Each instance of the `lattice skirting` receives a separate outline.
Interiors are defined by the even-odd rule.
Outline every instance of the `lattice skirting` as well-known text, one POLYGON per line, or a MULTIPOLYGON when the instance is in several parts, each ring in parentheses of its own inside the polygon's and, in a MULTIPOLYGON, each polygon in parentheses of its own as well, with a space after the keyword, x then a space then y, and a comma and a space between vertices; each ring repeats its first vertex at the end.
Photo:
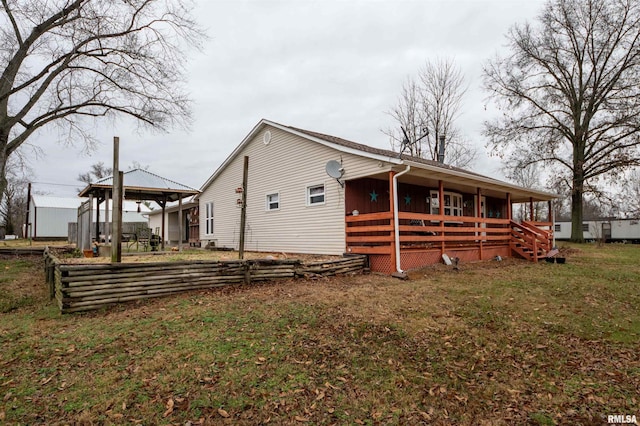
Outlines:
MULTIPOLYGON (((494 259, 497 256, 506 257, 510 257, 510 247, 506 246, 493 246, 483 247, 481 256, 480 247, 448 248, 444 251, 450 258, 457 257, 463 262, 486 260, 494 259)), ((406 271, 419 268, 430 265, 442 263, 441 250, 437 249, 401 250, 401 268, 406 271)), ((395 272, 394 266, 391 263, 391 255, 373 254, 369 255, 370 267, 372 271, 388 274, 395 272)))

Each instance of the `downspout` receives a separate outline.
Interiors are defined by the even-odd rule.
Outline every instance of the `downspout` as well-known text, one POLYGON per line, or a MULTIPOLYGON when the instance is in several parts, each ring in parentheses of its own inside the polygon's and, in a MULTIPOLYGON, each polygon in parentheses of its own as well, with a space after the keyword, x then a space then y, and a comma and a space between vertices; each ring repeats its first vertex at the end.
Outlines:
POLYGON ((398 195, 397 178, 410 171, 412 166, 408 165, 407 164, 406 169, 397 174, 393 175, 394 205, 394 228, 395 236, 394 238, 395 242, 396 264, 396 269, 399 274, 404 274, 404 271, 400 267, 400 247, 399 224, 399 220, 398 215, 399 211, 398 202, 398 195))

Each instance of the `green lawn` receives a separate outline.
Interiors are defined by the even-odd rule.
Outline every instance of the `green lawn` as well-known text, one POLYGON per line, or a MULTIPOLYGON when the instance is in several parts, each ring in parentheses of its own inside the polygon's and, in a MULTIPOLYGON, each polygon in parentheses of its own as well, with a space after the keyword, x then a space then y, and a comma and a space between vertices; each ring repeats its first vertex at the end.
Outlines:
POLYGON ((513 259, 462 265, 460 272, 440 265, 412 273, 408 282, 377 275, 277 283, 197 293, 118 306, 98 312, 60 316, 55 305, 48 300, 39 259, 0 259, 2 294, 0 316, 0 423, 12 424, 263 424, 540 424, 604 424, 609 414, 640 414, 640 246, 618 245, 602 247, 573 245, 565 265, 533 264, 513 259))

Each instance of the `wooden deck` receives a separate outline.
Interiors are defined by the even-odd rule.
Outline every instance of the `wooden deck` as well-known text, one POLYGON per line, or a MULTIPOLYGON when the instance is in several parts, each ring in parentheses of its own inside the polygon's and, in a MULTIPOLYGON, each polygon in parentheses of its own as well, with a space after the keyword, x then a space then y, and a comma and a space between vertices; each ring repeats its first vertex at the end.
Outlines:
MULTIPOLYGON (((551 223, 517 222, 507 219, 436 215, 400 212, 398 218, 398 232, 400 247, 400 265, 403 271, 441 262, 441 256, 445 253, 451 257, 457 257, 464 261, 485 260, 499 256, 506 257, 517 255, 534 262, 545 256, 551 249, 552 234, 551 223)), ((369 254, 372 270, 391 274, 395 269, 396 260, 395 243, 396 234, 393 214, 391 211, 347 216, 345 221, 346 249, 348 253, 369 254)))

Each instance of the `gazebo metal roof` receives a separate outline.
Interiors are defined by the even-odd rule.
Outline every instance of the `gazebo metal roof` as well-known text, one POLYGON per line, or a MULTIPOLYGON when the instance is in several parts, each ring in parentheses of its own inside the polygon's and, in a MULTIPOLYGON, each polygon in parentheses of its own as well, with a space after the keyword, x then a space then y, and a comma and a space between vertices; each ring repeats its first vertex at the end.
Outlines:
MULTIPOLYGON (((155 201, 159 203, 176 201, 180 199, 199 194, 199 190, 190 187, 160 176, 142 169, 134 169, 123 173, 123 178, 124 199, 143 201, 155 201)), ((109 176, 90 184, 79 193, 79 197, 87 197, 89 194, 103 199, 105 190, 113 188, 113 176, 109 176)))
MULTIPOLYGON (((179 201, 179 216, 181 216, 181 206, 183 198, 191 197, 200 193, 201 191, 160 176, 145 170, 137 168, 123 173, 123 200, 148 201, 154 201, 160 205, 162 209, 162 231, 161 246, 164 250, 165 222, 165 210, 168 202, 179 201)), ((90 184, 79 193, 79 197, 85 197, 92 196, 96 198, 98 206, 103 201, 108 200, 109 196, 109 192, 113 189, 114 176, 109 176, 90 184)), ((180 239, 182 232, 182 225, 181 220, 178 221, 180 239)), ((99 216, 96 222, 96 235, 98 235, 99 216)), ((179 246, 181 250, 181 244, 179 246)))

